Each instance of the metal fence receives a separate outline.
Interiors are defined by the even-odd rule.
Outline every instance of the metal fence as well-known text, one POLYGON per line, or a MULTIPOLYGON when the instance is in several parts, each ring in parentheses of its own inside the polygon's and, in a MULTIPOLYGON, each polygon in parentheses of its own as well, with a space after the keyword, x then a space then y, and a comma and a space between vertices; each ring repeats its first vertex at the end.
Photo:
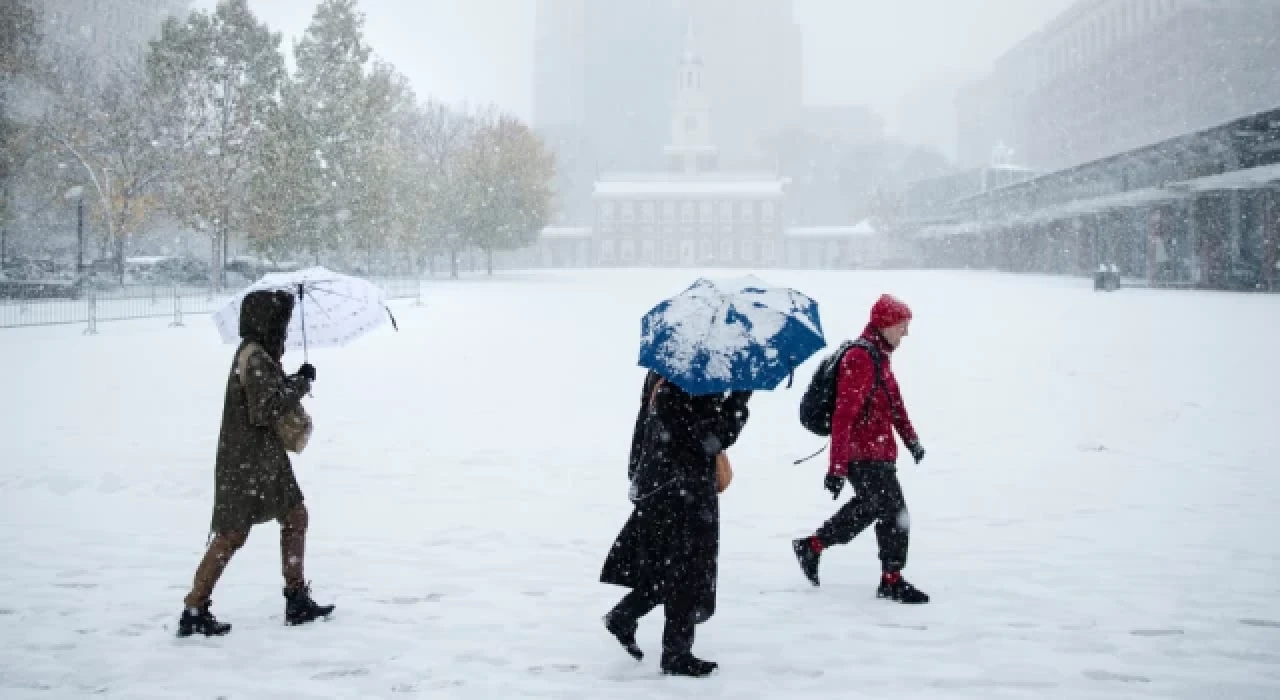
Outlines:
MULTIPOLYGON (((86 334, 96 333, 98 322, 153 318, 169 318, 170 325, 181 326, 185 315, 211 313, 223 307, 236 292, 181 286, 127 285, 102 289, 65 287, 65 298, 51 298, 49 289, 32 285, 26 294, 22 288, 7 288, 4 297, 0 297, 0 328, 84 323, 86 334)), ((419 298, 421 281, 415 278, 379 278, 371 280, 384 290, 388 299, 419 298)))

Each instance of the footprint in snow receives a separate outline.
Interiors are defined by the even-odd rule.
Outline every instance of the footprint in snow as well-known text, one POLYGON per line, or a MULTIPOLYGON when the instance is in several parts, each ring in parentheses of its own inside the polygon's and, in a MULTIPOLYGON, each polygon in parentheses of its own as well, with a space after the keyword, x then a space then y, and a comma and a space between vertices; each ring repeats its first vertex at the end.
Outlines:
POLYGON ((877 626, 884 628, 893 629, 900 629, 920 631, 925 631, 928 629, 926 625, 912 625, 896 623, 881 623, 877 626))
POLYGON ((361 668, 353 669, 341 669, 324 672, 310 676, 314 680, 331 680, 344 678, 368 676, 370 674, 369 670, 361 668))
POLYGON ((437 593, 430 593, 423 596, 399 596, 379 601, 385 604, 404 605, 411 605, 430 602, 438 602, 443 598, 443 594, 437 593))
MULTIPOLYGON (((1248 626, 1270 628, 1280 628, 1280 621, 1261 619, 1246 618, 1239 620, 1241 624, 1248 626)), ((4 613, 0 610, 0 614, 4 613)))
POLYGON ((1131 634, 1135 636, 1148 637, 1176 636, 1185 634, 1184 630, 1176 629, 1140 629, 1132 630, 1131 634))
POLYGON ((578 671, 580 667, 576 664, 552 664, 544 666, 542 665, 529 666, 528 671, 532 673, 542 673, 548 671, 567 673, 578 671))
POLYGON ((1084 677, 1097 681, 1110 681, 1130 683, 1148 683, 1152 681, 1148 678, 1141 676, 1112 672, 1103 670, 1087 670, 1083 672, 1084 677))

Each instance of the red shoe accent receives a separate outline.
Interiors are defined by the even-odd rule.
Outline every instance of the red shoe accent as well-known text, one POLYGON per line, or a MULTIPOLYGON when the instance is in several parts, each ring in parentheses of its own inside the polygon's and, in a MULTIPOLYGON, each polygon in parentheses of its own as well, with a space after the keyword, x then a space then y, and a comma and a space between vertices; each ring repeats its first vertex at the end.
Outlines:
POLYGON ((821 554, 825 547, 816 535, 809 538, 808 543, 814 553, 821 554))
POLYGON ((900 572, 887 572, 882 574, 882 579, 884 583, 891 585, 895 585, 901 581, 902 579, 900 572))

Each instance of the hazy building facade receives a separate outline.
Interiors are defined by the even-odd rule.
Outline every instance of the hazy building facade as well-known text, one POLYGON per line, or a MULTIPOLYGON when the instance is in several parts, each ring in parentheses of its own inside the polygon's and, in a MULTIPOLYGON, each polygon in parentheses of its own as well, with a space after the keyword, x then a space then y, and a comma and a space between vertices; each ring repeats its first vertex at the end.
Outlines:
POLYGON ((1000 58, 990 76, 961 90, 957 97, 958 154, 961 165, 983 165, 996 153, 1038 170, 1052 170, 1083 163, 1280 105, 1280 2, 1264 0, 1080 0, 1051 23, 1000 58))
MULTIPOLYGON (((788 267, 847 267, 876 265, 899 256, 893 240, 882 234, 867 220, 855 225, 788 227, 785 219, 790 180, 770 170, 723 167, 719 138, 720 115, 711 96, 715 85, 690 21, 676 68, 669 73, 664 87, 670 95, 664 142, 649 159, 662 165, 641 171, 611 170, 594 178, 590 192, 588 225, 553 225, 543 230, 538 244, 505 258, 507 264, 558 267, 598 266, 711 267, 762 268, 788 267)), ((847 127, 841 109, 824 112, 828 128, 843 132, 847 127)), ((866 125, 853 119, 853 131, 861 134, 866 125)))
POLYGON ((697 34, 700 52, 705 62, 709 107, 717 116, 717 139, 723 164, 729 167, 751 167, 761 164, 763 137, 795 121, 801 104, 801 37, 793 16, 793 0, 651 0, 632 2, 609 0, 538 0, 535 43, 534 122, 539 131, 561 134, 577 132, 575 139, 587 141, 598 169, 661 169, 675 93, 670 88, 670 77, 678 67, 685 33, 691 23, 697 34))

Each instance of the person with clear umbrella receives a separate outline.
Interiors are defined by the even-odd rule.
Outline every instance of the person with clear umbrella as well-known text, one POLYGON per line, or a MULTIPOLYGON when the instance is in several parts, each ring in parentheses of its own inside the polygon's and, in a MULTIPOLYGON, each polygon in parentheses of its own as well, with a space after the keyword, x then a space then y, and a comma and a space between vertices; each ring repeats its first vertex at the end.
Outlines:
POLYGON ((233 555, 245 544, 252 526, 274 520, 279 522, 286 624, 304 624, 332 613, 334 605, 318 605, 312 598, 304 574, 306 533, 309 515, 287 452, 301 450, 309 436, 310 424, 300 406, 316 377, 316 368, 306 362, 295 375, 285 375, 281 362, 295 301, 292 293, 281 290, 257 290, 245 295, 239 306, 241 344, 237 350, 227 382, 216 463, 215 492, 210 541, 197 570, 178 625, 178 636, 219 636, 229 633, 232 625, 216 620, 210 609, 213 590, 233 555))

